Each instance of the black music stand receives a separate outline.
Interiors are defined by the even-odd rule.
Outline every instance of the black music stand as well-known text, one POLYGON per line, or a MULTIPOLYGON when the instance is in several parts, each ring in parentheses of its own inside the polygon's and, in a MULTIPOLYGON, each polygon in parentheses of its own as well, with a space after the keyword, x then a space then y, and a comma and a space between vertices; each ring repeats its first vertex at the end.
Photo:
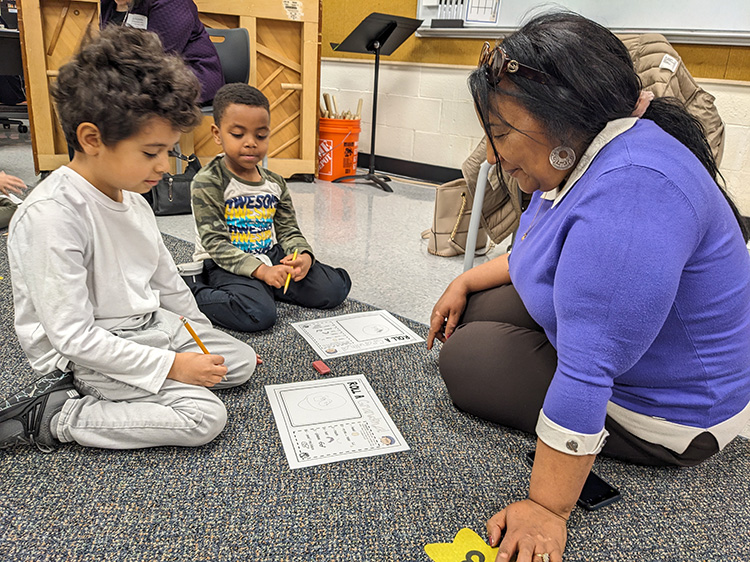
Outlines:
POLYGON ((393 192, 392 188, 385 182, 390 181, 391 177, 375 174, 375 139, 379 65, 381 54, 387 56, 393 53, 406 39, 410 37, 421 24, 423 20, 414 19, 378 13, 371 13, 340 43, 329 43, 334 51, 361 53, 375 53, 374 85, 372 115, 370 157, 369 173, 361 175, 351 175, 338 178, 332 181, 337 182, 349 179, 365 179, 373 182, 384 191, 393 192))

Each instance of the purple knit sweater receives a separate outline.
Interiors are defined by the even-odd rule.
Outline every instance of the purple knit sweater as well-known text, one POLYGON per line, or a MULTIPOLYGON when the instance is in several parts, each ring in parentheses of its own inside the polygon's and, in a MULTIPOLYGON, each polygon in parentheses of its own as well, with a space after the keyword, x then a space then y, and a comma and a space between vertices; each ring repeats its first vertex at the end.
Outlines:
MULTIPOLYGON (((196 4, 191 0, 142 0, 131 10, 132 14, 145 15, 148 19, 147 28, 159 36, 166 51, 181 55, 201 83, 201 102, 211 101, 215 94, 224 83, 222 70, 217 52, 199 19, 196 4)), ((115 13, 115 0, 101 0, 102 27, 111 21, 115 13)))
POLYGON ((710 427, 735 415, 750 402, 750 257, 728 204, 702 165, 685 147, 649 120, 640 120, 633 128, 614 139, 599 152, 584 175, 555 207, 537 192, 520 220, 519 233, 529 232, 525 239, 517 238, 509 261, 512 281, 533 318, 542 326, 558 354, 557 369, 542 408, 548 419, 573 432, 595 434, 603 429, 607 400, 635 412, 694 427, 710 427))

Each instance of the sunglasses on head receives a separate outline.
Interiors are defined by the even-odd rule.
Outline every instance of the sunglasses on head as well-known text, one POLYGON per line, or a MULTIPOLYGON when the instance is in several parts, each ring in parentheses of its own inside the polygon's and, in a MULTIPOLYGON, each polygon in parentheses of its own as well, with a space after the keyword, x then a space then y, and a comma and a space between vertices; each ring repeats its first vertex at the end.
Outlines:
POLYGON ((498 84, 506 73, 518 74, 519 75, 542 84, 548 84, 556 82, 554 78, 545 72, 530 67, 508 57, 502 46, 498 44, 492 47, 489 42, 485 42, 482 48, 478 64, 478 68, 485 66, 485 70, 488 82, 493 88, 498 84))

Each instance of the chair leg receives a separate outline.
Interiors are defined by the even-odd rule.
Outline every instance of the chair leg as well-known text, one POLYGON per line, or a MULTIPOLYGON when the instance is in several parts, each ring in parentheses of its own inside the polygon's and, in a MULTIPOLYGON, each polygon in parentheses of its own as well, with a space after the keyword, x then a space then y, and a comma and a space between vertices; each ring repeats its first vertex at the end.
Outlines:
POLYGON ((491 165, 485 160, 480 167, 478 175, 469 227, 467 234, 464 263, 464 271, 467 271, 473 267, 474 257, 484 196, 488 180, 488 176, 491 165))

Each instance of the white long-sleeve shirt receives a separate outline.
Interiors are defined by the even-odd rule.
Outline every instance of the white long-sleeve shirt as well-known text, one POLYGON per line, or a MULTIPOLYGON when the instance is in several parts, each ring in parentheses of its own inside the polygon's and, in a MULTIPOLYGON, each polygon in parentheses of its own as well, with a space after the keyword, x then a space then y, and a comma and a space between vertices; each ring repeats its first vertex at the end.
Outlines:
POLYGON ((174 351, 146 346, 114 335, 111 330, 134 328, 144 325, 159 307, 184 316, 195 322, 210 323, 199 310, 191 293, 180 277, 172 258, 164 244, 152 212, 141 195, 123 190, 123 202, 117 202, 102 193, 69 167, 60 167, 35 188, 13 217, 8 238, 8 250, 12 279, 17 336, 34 370, 43 373, 66 368, 70 362, 104 373, 118 380, 154 393, 160 389, 174 361, 174 351))

